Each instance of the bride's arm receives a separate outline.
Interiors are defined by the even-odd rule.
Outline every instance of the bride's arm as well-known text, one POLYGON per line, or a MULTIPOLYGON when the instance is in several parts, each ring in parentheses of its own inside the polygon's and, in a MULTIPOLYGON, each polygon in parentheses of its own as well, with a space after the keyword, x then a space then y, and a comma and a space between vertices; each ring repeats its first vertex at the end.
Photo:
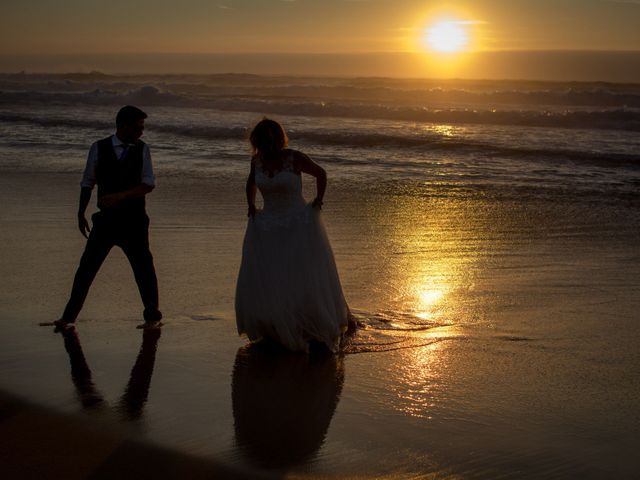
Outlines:
POLYGON ((317 192, 316 197, 311 204, 315 207, 321 208, 322 205, 327 183, 327 178, 326 171, 321 167, 310 159, 306 154, 296 151, 295 155, 295 159, 300 171, 311 175, 316 178, 316 184, 317 192))
POLYGON ((253 217, 256 212, 255 199, 256 195, 255 172, 255 164, 253 159, 251 163, 251 168, 246 184, 246 196, 248 204, 248 216, 253 217))

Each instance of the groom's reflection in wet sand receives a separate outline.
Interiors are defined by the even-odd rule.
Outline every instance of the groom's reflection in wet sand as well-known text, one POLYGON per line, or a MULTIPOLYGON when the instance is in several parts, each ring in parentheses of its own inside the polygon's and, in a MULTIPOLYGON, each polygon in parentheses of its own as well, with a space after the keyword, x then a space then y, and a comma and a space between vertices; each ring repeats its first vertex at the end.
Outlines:
POLYGON ((232 399, 236 442, 239 449, 252 463, 263 468, 282 469, 310 462, 322 446, 341 393, 344 379, 344 368, 342 359, 326 351, 312 353, 308 355, 290 353, 275 346, 263 344, 252 344, 239 349, 236 356, 232 382, 232 399))
POLYGON ((162 332, 159 328, 143 330, 143 340, 135 363, 131 371, 130 378, 128 383, 118 405, 118 409, 126 420, 137 420, 142 416, 144 407, 147 400, 154 367, 158 341, 162 332))
POLYGON ((83 407, 87 409, 96 409, 106 406, 101 393, 97 390, 92 380, 92 373, 87 363, 81 347, 78 335, 74 327, 62 332, 65 348, 69 356, 72 381, 76 389, 76 392, 83 407))
MULTIPOLYGON (((125 420, 135 421, 141 418, 148 395, 155 362, 158 341, 161 335, 161 328, 143 330, 142 343, 135 363, 131 371, 130 378, 125 390, 118 403, 117 410, 125 420)), ((61 331, 64 341, 64 345, 69 357, 71 368, 71 377, 82 406, 87 409, 98 409, 106 406, 106 402, 93 383, 92 374, 85 357, 81 346, 78 334, 75 328, 61 331)))

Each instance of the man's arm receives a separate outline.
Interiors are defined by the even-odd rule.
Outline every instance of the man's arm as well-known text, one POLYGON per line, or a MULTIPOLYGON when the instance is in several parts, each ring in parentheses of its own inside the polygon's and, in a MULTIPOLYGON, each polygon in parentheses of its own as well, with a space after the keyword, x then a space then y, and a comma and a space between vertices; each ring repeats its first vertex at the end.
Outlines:
POLYGON ((142 183, 137 186, 125 191, 105 195, 99 198, 98 205, 101 208, 109 208, 124 200, 143 197, 154 189, 155 187, 142 183))
POLYGON ((88 234, 91 230, 87 221, 85 215, 86 210, 91 198, 92 189, 87 187, 82 187, 80 194, 79 205, 77 217, 78 217, 78 226, 81 233, 85 238, 88 238, 88 234))
POLYGON ((87 239, 91 230, 85 216, 86 209, 90 201, 93 189, 96 183, 97 155, 97 143, 94 143, 91 147, 88 154, 86 164, 81 183, 81 189, 77 219, 78 217, 78 226, 81 233, 87 239))

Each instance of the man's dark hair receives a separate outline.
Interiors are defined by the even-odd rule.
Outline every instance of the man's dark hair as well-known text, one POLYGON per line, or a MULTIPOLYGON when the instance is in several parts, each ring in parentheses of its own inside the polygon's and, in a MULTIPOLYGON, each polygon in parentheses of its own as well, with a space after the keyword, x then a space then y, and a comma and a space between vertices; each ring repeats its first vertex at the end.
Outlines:
POLYGON ((121 108, 118 113, 116 117, 116 126, 120 127, 134 123, 139 120, 143 120, 147 118, 147 114, 143 111, 135 106, 128 105, 121 108))

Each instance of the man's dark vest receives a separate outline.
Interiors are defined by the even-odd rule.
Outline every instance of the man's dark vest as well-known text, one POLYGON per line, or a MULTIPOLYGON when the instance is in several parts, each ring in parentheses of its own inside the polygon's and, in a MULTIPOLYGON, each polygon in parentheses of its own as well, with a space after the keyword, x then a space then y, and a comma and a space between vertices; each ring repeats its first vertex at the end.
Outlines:
MULTIPOLYGON (((125 158, 117 159, 112 142, 112 136, 97 142, 98 156, 96 175, 98 190, 98 199, 105 195, 124 191, 140 185, 142 181, 143 157, 144 143, 140 140, 128 148, 125 158)), ((144 196, 139 198, 125 200, 107 210, 122 213, 145 213, 145 201, 144 196)))

